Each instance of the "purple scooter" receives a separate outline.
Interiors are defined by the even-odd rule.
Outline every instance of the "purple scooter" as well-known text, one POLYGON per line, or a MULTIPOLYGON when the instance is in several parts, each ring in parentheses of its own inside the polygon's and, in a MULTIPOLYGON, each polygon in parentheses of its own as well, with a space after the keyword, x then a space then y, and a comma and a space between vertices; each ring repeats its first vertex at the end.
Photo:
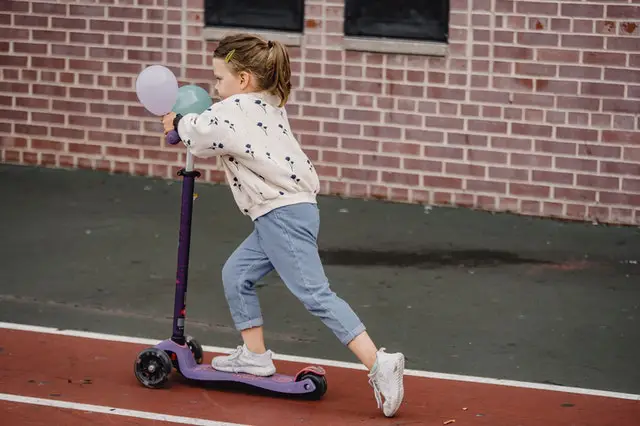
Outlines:
MULTIPOLYGON (((193 338, 184 334, 185 313, 191 230, 194 184, 195 178, 200 176, 199 172, 193 170, 193 159, 191 153, 187 151, 186 167, 177 173, 183 177, 177 273, 172 337, 140 352, 134 364, 135 375, 141 384, 149 388, 160 388, 166 383, 173 367, 183 376, 190 380, 209 383, 214 382, 241 383, 279 394, 304 397, 317 400, 325 394, 327 387, 324 369, 318 366, 309 366, 302 369, 294 376, 277 374, 267 377, 261 377, 248 374, 223 372, 216 370, 210 365, 201 365, 203 358, 203 347, 193 338)), ((167 142, 172 145, 181 141, 175 129, 167 135, 167 142)))

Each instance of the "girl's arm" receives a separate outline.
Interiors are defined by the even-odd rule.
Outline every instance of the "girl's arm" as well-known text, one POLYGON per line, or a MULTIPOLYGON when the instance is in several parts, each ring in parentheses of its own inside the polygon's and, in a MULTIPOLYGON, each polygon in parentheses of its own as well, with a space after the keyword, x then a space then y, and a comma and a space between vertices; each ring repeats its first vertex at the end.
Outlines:
POLYGON ((176 129, 180 137, 183 142, 195 157, 205 158, 212 157, 217 155, 236 154, 243 152, 238 145, 238 129, 236 129, 231 115, 225 105, 221 102, 208 109, 201 114, 191 113, 179 118, 176 129))

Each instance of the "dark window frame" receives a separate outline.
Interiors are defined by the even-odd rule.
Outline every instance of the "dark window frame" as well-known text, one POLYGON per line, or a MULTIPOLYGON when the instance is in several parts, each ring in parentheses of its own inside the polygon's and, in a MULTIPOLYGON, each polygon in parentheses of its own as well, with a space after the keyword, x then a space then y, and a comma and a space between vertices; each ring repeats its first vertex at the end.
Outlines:
POLYGON ((270 2, 263 0, 253 9, 247 6, 247 0, 204 0, 204 27, 246 28, 264 31, 275 31, 300 34, 304 32, 305 0, 279 0, 270 2))
POLYGON ((416 13, 412 22, 404 16, 392 13, 394 4, 398 0, 345 0, 344 27, 345 37, 383 38, 414 41, 419 42, 431 42, 448 43, 449 27, 450 0, 413 0, 414 9, 422 9, 420 13, 416 13))

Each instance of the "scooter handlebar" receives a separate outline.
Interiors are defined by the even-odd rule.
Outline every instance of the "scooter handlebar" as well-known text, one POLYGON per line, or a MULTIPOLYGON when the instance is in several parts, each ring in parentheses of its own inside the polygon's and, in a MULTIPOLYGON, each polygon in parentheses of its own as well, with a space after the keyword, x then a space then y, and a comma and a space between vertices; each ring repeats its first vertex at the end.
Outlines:
POLYGON ((180 142, 180 138, 176 130, 171 130, 166 136, 166 142, 171 145, 174 145, 180 142))

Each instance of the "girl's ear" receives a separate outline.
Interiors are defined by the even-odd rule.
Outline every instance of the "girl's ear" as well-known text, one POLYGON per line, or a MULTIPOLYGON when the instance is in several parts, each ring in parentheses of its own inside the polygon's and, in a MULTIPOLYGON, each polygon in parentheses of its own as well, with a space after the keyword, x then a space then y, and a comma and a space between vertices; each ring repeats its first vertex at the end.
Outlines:
POLYGON ((250 86, 251 82, 252 75, 249 73, 245 71, 241 71, 238 75, 240 86, 242 90, 246 89, 250 86))

